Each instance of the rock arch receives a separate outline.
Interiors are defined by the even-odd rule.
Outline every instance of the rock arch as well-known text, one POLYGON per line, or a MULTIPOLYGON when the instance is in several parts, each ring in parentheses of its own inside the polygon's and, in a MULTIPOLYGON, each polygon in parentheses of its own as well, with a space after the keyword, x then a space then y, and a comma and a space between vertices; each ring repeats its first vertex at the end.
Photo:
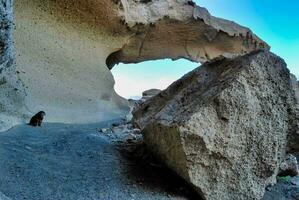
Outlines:
MULTIPOLYGON (((191 4, 187 1, 169 0, 157 1, 113 0, 47 0, 43 1, 33 0, 14 0, 14 18, 15 28, 13 37, 15 43, 16 55, 14 72, 19 77, 22 88, 18 91, 24 91, 22 100, 18 100, 21 106, 27 108, 13 110, 19 120, 8 122, 7 127, 28 119, 25 115, 41 110, 48 110, 48 121, 53 122, 84 123, 95 122, 125 115, 128 111, 127 102, 116 94, 113 89, 114 81, 110 70, 117 62, 134 63, 149 60, 165 58, 177 59, 184 58, 199 62, 204 62, 220 55, 231 56, 248 52, 261 48, 269 49, 268 45, 256 36, 248 29, 232 22, 211 16, 206 9, 191 4)), ((5 4, 11 0, 0 1, 3 10, 5 4)), ((6 108, 2 113, 7 116, 11 115, 6 108)), ((5 100, 1 99, 1 104, 7 104, 5 100)), ((8 99, 13 99, 15 95, 11 95, 8 99)), ((12 48, 11 42, 7 47, 12 48)), ((9 79, 13 76, 5 76, 9 79)))

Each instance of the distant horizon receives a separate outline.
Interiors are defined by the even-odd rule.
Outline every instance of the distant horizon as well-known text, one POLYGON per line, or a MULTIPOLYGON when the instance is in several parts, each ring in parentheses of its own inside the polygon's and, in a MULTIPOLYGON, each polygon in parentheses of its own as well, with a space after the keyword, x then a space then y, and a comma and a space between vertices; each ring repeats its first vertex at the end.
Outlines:
MULTIPOLYGON (((299 17, 297 14, 297 9, 299 6, 299 2, 293 0, 289 0, 289 4, 276 0, 269 1, 263 0, 202 0, 194 0, 196 4, 207 9, 213 16, 222 18, 233 21, 241 25, 249 28, 259 37, 271 46, 271 51, 285 60, 291 72, 299 79, 299 17)), ((164 89, 173 82, 200 65, 200 63, 196 63, 183 59, 172 61, 169 59, 161 59, 163 60, 148 61, 137 64, 119 64, 112 69, 116 84, 115 89, 118 94, 126 98, 135 97, 140 97, 143 91, 151 88, 164 89)))

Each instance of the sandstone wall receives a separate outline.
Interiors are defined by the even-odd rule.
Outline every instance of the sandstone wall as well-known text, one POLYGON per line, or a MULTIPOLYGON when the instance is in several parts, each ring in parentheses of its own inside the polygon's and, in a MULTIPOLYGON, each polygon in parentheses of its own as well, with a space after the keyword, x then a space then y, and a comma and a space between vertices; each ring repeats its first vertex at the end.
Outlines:
MULTIPOLYGON (((68 123, 91 123, 119 117, 125 115, 128 109, 126 100, 118 96, 113 90, 114 82, 112 75, 105 64, 105 60, 111 51, 121 46, 121 36, 116 40, 110 30, 105 30, 105 23, 109 23, 113 24, 113 18, 109 22, 107 16, 107 10, 113 13, 112 5, 114 5, 112 1, 99 1, 96 5, 92 5, 92 1, 60 1, 16 0, 14 5, 15 17, 15 27, 14 34, 15 46, 17 54, 16 58, 17 70, 20 71, 20 77, 26 87, 27 97, 25 103, 30 111, 34 113, 42 109, 47 112, 46 121, 68 123)), ((117 35, 121 34, 121 29, 117 35)))
MULTIPOLYGON (((8 76, 11 80, 20 79, 20 90, 24 93, 18 101, 25 110, 16 108, 16 115, 20 121, 28 121, 28 116, 40 110, 47 112, 46 122, 87 123, 110 119, 126 115, 129 110, 127 101, 115 93, 113 76, 109 70, 118 62, 131 63, 160 58, 185 58, 198 62, 209 60, 219 55, 232 56, 245 53, 255 49, 263 48, 268 49, 268 45, 261 40, 248 29, 229 21, 212 17, 205 9, 194 5, 188 1, 170 0, 156 1, 112 0, 14 0, 14 30, 13 35, 16 54, 16 68, 9 68, 16 76, 8 76)), ((7 31, 10 44, 6 47, 12 49, 11 32, 7 31)), ((7 105, 6 101, 3 96, 0 103, 7 105)), ((14 99, 18 95, 11 95, 7 100, 14 99)), ((11 122, 7 122, 7 127, 12 126, 11 122)), ((12 116, 8 112, 6 116, 12 116)))

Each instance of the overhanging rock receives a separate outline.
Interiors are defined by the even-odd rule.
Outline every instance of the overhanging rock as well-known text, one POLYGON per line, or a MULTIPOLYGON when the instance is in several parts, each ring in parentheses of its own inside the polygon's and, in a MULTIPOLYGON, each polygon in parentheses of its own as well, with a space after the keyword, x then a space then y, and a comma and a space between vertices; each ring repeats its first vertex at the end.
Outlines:
POLYGON ((203 62, 214 58, 220 55, 224 55, 229 57, 247 53, 253 50, 260 49, 269 49, 268 45, 260 39, 247 28, 241 26, 233 22, 211 16, 209 12, 204 8, 197 6, 189 1, 169 0, 160 1, 154 0, 141 3, 143 1, 125 0, 119 1, 121 15, 125 24, 132 33, 132 37, 127 40, 120 50, 108 57, 107 64, 110 69, 113 65, 120 62, 129 63, 134 63, 146 60, 153 59, 170 58, 174 59, 185 58, 197 62, 203 62))

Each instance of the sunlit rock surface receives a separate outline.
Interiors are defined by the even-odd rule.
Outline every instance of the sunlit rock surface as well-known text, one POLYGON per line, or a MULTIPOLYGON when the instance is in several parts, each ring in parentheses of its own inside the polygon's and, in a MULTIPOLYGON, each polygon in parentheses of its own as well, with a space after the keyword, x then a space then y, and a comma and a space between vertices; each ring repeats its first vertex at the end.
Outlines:
POLYGON ((290 74, 283 60, 273 54, 266 51, 258 51, 233 59, 219 58, 207 63, 184 76, 160 93, 142 104, 133 113, 134 123, 139 126, 144 134, 145 141, 149 149, 163 162, 192 185, 205 200, 226 200, 237 199, 241 200, 256 199, 261 199, 267 186, 275 183, 280 164, 284 158, 287 148, 287 136, 294 134, 294 127, 297 123, 295 119, 295 96, 291 84, 290 74))
MULTIPOLYGON (((223 54, 230 57, 261 48, 269 49, 268 45, 261 40, 249 30, 232 22, 210 16, 208 11, 186 0, 140 1, 124 0, 14 0, 14 42, 16 53, 16 69, 10 68, 18 77, 9 76, 9 79, 20 79, 20 83, 23 87, 17 91, 24 91, 25 95, 17 101, 25 109, 15 108, 17 119, 12 122, 5 120, 6 125, 1 127, 9 127, 13 124, 28 120, 28 113, 33 114, 40 110, 46 111, 47 115, 46 120, 50 122, 81 123, 90 123, 125 116, 129 110, 128 102, 115 93, 113 76, 109 70, 118 62, 132 63, 161 58, 169 58, 173 59, 184 58, 198 62, 202 62, 223 54)), ((13 94, 1 99, 1 103, 6 106, 19 95, 13 94)), ((1 0, 1 9, 11 9, 9 0, 1 0)), ((11 30, 5 33, 9 40, 7 48, 12 49, 11 30)), ((12 116, 5 107, 1 115, 12 116)), ((8 14, 10 23, 12 15, 8 14)), ((5 14, 1 14, 5 19, 5 14)), ((1 26, 1 30, 6 28, 1 26)))

